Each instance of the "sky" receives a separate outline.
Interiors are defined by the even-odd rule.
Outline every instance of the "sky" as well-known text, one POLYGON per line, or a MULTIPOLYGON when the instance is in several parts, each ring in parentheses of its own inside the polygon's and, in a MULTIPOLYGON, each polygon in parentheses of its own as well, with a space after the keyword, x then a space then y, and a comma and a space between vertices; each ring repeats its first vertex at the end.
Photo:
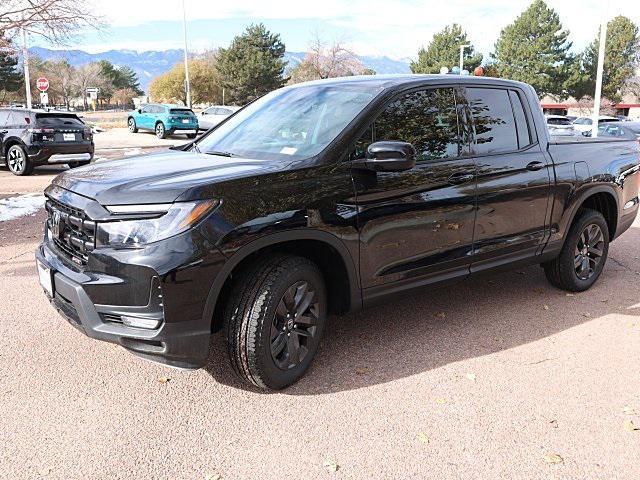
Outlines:
MULTIPOLYGON (((263 22, 271 31, 279 33, 289 51, 305 51, 314 33, 318 32, 326 41, 339 40, 347 43, 352 50, 361 55, 388 56, 394 58, 415 58, 420 47, 427 44, 432 35, 448 24, 455 22, 461 24, 477 49, 486 55, 490 53, 501 29, 511 22, 530 4, 529 0, 292 0, 185 0, 190 50, 200 51, 211 48, 224 47, 249 24, 263 22)), ((85 31, 72 46, 94 53, 114 49, 125 49, 141 51, 182 48, 183 42, 181 1, 172 0, 94 0, 96 13, 104 16, 107 25, 103 32, 85 31)), ((601 19, 605 17, 606 0, 547 0, 547 4, 557 11, 565 28, 570 30, 575 51, 581 51, 595 36, 601 19)), ((640 0, 611 0, 608 17, 624 14, 640 26, 640 0)))

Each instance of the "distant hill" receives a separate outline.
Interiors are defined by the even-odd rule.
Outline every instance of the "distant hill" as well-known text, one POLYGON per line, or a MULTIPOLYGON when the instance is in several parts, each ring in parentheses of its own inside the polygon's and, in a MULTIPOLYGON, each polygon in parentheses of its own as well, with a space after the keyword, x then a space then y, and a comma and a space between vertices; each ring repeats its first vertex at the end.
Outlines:
MULTIPOLYGON (((141 88, 146 91, 151 80, 155 77, 167 71, 174 65, 183 60, 183 51, 178 49, 139 52, 132 50, 112 50, 94 54, 79 50, 56 50, 39 47, 33 47, 28 50, 32 54, 45 60, 56 59, 66 59, 71 64, 77 67, 92 62, 103 60, 107 60, 117 66, 128 65, 136 72, 140 81, 141 88)), ((359 56, 360 59, 365 66, 381 74, 406 73, 410 72, 408 59, 397 60, 384 56, 359 56)), ((290 68, 298 64, 305 56, 305 52, 286 52, 285 56, 290 68)))

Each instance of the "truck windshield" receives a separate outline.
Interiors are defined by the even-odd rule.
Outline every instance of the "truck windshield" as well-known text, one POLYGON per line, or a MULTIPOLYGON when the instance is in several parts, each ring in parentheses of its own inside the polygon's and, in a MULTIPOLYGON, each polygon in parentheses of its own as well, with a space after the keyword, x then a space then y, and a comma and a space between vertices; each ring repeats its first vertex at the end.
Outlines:
POLYGON ((311 157, 321 152, 364 108, 380 92, 376 87, 353 85, 313 85, 285 89, 274 91, 251 104, 207 135, 197 145, 200 152, 213 154, 218 153, 228 156, 237 156, 255 159, 298 159, 311 157))

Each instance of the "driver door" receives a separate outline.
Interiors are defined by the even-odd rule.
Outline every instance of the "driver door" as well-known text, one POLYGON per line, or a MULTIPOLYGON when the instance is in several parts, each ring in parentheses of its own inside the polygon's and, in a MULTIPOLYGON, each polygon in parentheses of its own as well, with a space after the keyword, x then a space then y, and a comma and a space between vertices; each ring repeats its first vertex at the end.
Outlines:
POLYGON ((375 172, 353 168, 352 173, 357 194, 358 214, 358 226, 360 234, 360 274, 365 297, 375 297, 395 287, 401 288, 420 285, 448 278, 463 277, 468 274, 473 244, 473 233, 476 210, 476 166, 468 151, 469 138, 460 97, 456 88, 425 88, 402 94, 391 101, 359 140, 353 158, 364 157, 367 145, 375 141, 392 140, 409 142, 416 148, 416 166, 407 171, 393 172, 375 172))

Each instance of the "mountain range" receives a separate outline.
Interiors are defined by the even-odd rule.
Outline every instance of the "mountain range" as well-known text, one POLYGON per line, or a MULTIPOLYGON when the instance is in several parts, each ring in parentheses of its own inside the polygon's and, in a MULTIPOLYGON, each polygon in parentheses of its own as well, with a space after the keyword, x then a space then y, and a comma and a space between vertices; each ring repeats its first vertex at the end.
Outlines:
MULTIPOLYGON (((57 50, 39 47, 30 47, 29 51, 30 55, 37 56, 44 60, 65 59, 72 65, 77 67, 89 63, 102 60, 107 60, 116 66, 128 65, 135 71, 138 76, 141 88, 146 91, 152 79, 160 74, 164 73, 183 60, 183 51, 179 49, 172 49, 161 51, 148 51, 140 52, 133 50, 111 50, 99 53, 91 53, 81 50, 57 50)), ((409 59, 396 60, 385 56, 358 56, 365 66, 380 74, 409 73, 409 59)), ((285 59, 288 63, 288 69, 300 63, 305 56, 305 52, 285 52, 285 59)))

